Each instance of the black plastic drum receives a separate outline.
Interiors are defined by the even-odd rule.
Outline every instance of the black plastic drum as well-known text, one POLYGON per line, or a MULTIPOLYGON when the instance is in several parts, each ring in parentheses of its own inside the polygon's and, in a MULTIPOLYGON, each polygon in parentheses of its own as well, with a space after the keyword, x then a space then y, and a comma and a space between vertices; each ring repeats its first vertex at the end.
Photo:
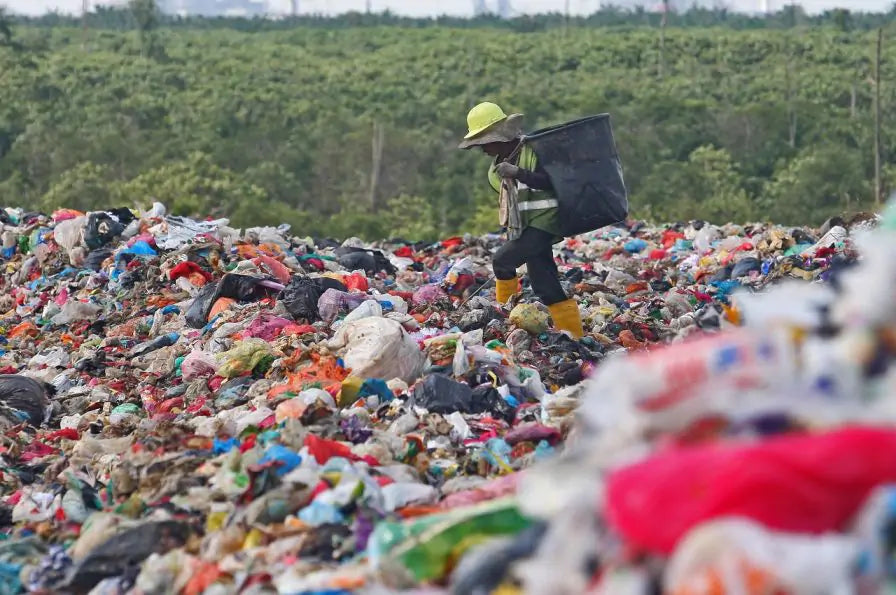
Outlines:
POLYGON ((535 131, 526 135, 525 142, 533 148, 540 164, 544 167, 550 177, 559 202, 559 215, 562 233, 568 237, 595 230, 624 220, 628 214, 628 201, 621 162, 616 149, 609 114, 602 114, 535 131))

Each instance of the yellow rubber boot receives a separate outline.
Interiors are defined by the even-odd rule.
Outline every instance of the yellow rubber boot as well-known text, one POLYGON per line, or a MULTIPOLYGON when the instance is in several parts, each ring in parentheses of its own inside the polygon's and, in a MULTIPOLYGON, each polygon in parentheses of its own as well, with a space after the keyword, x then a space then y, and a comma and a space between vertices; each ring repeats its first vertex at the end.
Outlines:
POLYGON ((519 285, 518 278, 516 278, 506 280, 496 279, 496 300, 501 304, 505 304, 511 297, 517 293, 519 285))
POLYGON ((581 316, 576 301, 569 298, 568 300, 554 304, 548 307, 555 325, 558 330, 568 331, 575 339, 581 339, 584 334, 581 316))

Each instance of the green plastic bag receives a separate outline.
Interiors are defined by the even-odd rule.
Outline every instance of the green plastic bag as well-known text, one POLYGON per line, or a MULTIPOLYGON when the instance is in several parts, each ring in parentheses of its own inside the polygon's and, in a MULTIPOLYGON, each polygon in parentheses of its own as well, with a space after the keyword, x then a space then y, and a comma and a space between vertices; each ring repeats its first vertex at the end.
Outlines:
POLYGON ((252 372, 260 364, 273 355, 273 350, 269 343, 261 339, 251 338, 241 342, 234 348, 217 356, 223 363, 217 373, 224 378, 232 378, 252 372))
POLYGON ((435 580, 446 576, 454 565, 469 548, 496 537, 515 534, 531 525, 532 521, 519 512, 515 498, 503 498, 485 503, 401 522, 383 522, 378 524, 370 538, 367 551, 369 559, 375 569, 394 568, 396 563, 405 569, 417 581, 435 580))

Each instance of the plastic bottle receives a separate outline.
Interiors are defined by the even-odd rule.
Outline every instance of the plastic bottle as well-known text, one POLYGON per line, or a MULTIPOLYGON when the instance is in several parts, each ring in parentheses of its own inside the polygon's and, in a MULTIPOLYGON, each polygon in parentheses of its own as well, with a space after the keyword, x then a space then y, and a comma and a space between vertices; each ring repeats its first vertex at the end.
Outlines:
POLYGON ((135 356, 141 356, 165 347, 173 345, 178 341, 180 337, 179 333, 173 332, 161 336, 152 341, 140 345, 134 349, 133 354, 135 356))

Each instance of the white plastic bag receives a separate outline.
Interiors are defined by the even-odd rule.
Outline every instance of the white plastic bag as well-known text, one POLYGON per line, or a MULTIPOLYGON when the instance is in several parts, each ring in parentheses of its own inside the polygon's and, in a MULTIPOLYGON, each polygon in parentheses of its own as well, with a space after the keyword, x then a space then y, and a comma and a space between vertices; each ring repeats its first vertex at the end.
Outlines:
POLYGON ((56 225, 53 231, 54 240, 58 245, 66 251, 72 264, 77 259, 73 257, 74 249, 83 245, 83 233, 86 227, 87 221, 86 215, 72 219, 63 221, 56 225))
POLYGON ((91 320, 96 318, 102 310, 102 306, 88 302, 84 302, 69 300, 62 308, 60 312, 51 319, 52 323, 58 325, 66 325, 79 320, 91 320))
POLYGON ((746 595, 782 591, 796 595, 810 595, 825 593, 836 595, 852 593, 851 570, 859 553, 859 544, 855 538, 835 534, 823 535, 806 535, 775 532, 751 521, 731 518, 716 521, 698 526, 681 541, 670 560, 664 575, 664 592, 672 594, 702 592, 692 589, 708 580, 722 580, 724 593, 742 593, 746 595), (763 589, 759 591, 754 583, 757 576, 763 576, 763 589))
POLYGON ((373 317, 343 324, 329 343, 331 349, 344 349, 343 358, 346 367, 351 369, 354 375, 364 378, 377 378, 389 380, 399 378, 410 383, 418 378, 422 370, 424 357, 417 344, 406 332, 398 322, 387 318, 373 317))
POLYGON ((383 313, 381 305, 376 300, 368 300, 363 302, 356 308, 346 316, 343 322, 347 323, 371 317, 382 317, 383 313))

